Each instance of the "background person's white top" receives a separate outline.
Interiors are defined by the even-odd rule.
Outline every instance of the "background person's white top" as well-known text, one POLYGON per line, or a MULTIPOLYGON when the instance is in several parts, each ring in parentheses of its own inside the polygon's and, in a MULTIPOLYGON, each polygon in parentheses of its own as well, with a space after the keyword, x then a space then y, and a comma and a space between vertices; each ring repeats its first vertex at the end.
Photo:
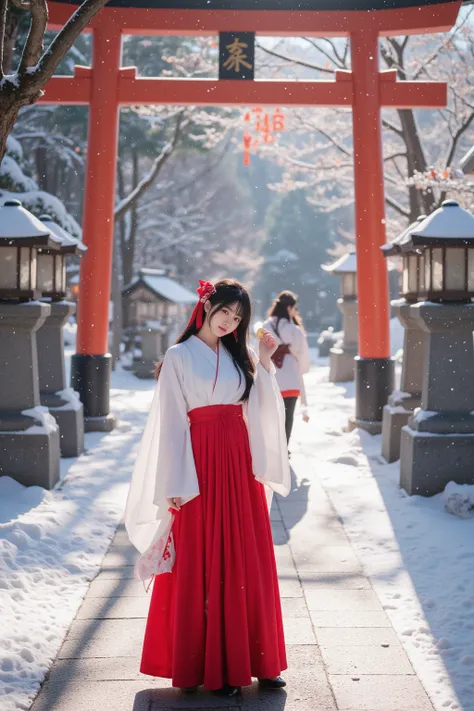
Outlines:
POLYGON ((281 319, 278 324, 278 334, 275 329, 277 318, 272 317, 264 323, 263 327, 270 331, 276 338, 279 343, 289 344, 290 348, 290 353, 285 356, 281 370, 277 367, 275 376, 281 391, 296 390, 301 391, 303 403, 305 403, 304 390, 303 375, 309 372, 310 368, 310 361, 309 350, 306 335, 300 327, 286 319, 281 319))
MULTIPOLYGON (((188 341, 171 347, 166 354, 134 468, 125 514, 125 524, 132 543, 142 554, 166 532, 170 519, 167 498, 181 497, 184 504, 200 494, 191 441, 188 411, 211 405, 238 404, 245 389, 245 380, 242 374, 241 383, 231 357, 221 343, 219 373, 214 392, 217 354, 198 337, 192 336, 188 341)), ((274 366, 269 374, 258 361, 256 354, 252 351, 251 356, 257 364, 255 379, 248 402, 244 403, 244 415, 248 428, 254 475, 274 491, 284 496, 290 491, 290 474, 284 425, 284 405, 274 374, 274 366)))

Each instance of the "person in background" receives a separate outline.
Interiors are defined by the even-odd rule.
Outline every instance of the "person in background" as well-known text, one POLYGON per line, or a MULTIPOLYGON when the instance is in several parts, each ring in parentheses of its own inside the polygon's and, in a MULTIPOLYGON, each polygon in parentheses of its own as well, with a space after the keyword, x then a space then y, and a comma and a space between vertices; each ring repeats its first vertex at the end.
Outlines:
POLYGON ((293 292, 285 290, 276 297, 268 313, 268 317, 263 326, 275 336, 279 345, 272 357, 273 362, 276 368, 276 377, 285 405, 285 425, 287 441, 289 443, 293 426, 295 409, 298 398, 300 397, 303 411, 303 419, 308 422, 307 405, 303 376, 310 368, 309 348, 301 317, 298 312, 297 303, 298 298, 293 292))

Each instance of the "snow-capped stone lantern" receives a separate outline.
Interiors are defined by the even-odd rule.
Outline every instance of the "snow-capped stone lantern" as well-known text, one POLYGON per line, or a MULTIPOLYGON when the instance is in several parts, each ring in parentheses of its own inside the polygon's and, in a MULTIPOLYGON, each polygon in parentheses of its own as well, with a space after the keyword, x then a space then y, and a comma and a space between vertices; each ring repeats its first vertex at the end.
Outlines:
POLYGON ((66 292, 66 256, 80 255, 87 249, 82 243, 67 232, 48 215, 42 215, 39 219, 50 232, 53 246, 38 249, 37 266, 37 287, 43 296, 57 301, 64 299, 66 292))
POLYGON ((474 296, 474 236, 472 230, 474 217, 454 200, 448 200, 437 210, 411 231, 402 245, 402 253, 418 253, 424 268, 419 291, 427 300, 439 302, 469 302, 474 296))
POLYGON ((67 387, 65 369, 63 328, 68 319, 75 313, 76 307, 75 303, 63 300, 66 294, 66 260, 69 255, 80 255, 86 250, 85 246, 60 226, 49 215, 42 215, 40 219, 50 232, 55 242, 55 247, 50 249, 41 249, 38 254, 38 286, 44 298, 51 302, 51 312, 38 332, 37 338, 38 350, 40 397, 42 405, 47 406, 59 425, 61 456, 66 457, 78 456, 84 449, 84 409, 78 395, 73 389, 67 387))
POLYGON ((405 249, 420 249, 425 255, 425 300, 410 305, 410 315, 426 333, 421 404, 402 431, 401 440, 400 469, 400 484, 409 494, 432 495, 442 491, 449 481, 474 484, 474 345, 473 341, 474 313, 474 216, 453 201, 447 201, 414 229, 404 245, 405 249))
POLYGON ((398 460, 400 456, 400 441, 402 427, 406 425, 414 410, 420 406, 426 337, 426 332, 420 328, 418 321, 411 314, 410 305, 419 300, 424 288, 424 253, 414 249, 408 250, 405 246, 410 239, 410 235, 427 217, 422 215, 391 242, 381 247, 384 257, 402 257, 402 283, 401 294, 402 298, 391 302, 393 312, 398 318, 404 329, 403 359, 400 386, 400 390, 392 392, 383 410, 382 433, 382 455, 389 463, 398 460))
POLYGON ((426 219, 426 215, 421 215, 416 221, 411 224, 397 237, 392 241, 381 247, 384 257, 401 257, 402 261, 402 270, 401 295, 407 302, 416 302, 424 291, 425 265, 423 252, 419 250, 408 247, 411 231, 415 229, 420 223, 426 219))
POLYGON ((0 301, 26 301, 37 298, 39 294, 37 288, 37 248, 42 247, 51 247, 54 243, 51 239, 50 231, 33 215, 23 207, 18 200, 9 200, 0 207, 0 301))
POLYGON ((37 332, 51 312, 51 305, 34 300, 39 296, 36 283, 36 256, 38 247, 49 247, 53 244, 49 230, 17 201, 11 200, 0 207, 0 474, 8 475, 25 485, 38 485, 51 490, 59 478, 59 432, 56 422, 47 409, 40 404, 37 348, 37 332))
POLYGON ((340 291, 341 295, 337 303, 343 317, 343 336, 330 350, 330 368, 329 381, 334 382, 345 382, 354 380, 355 359, 358 352, 358 318, 356 258, 355 252, 349 252, 330 265, 321 265, 324 270, 340 277, 340 291))

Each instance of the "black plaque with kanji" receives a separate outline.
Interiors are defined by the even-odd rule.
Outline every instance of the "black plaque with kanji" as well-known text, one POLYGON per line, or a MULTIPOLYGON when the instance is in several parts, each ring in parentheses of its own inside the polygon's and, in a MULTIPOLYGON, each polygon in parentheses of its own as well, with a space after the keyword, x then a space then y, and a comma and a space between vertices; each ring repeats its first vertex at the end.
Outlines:
POLYGON ((255 47, 255 33, 249 32, 231 33, 233 32, 221 32, 219 35, 219 79, 242 80, 254 80, 255 47))

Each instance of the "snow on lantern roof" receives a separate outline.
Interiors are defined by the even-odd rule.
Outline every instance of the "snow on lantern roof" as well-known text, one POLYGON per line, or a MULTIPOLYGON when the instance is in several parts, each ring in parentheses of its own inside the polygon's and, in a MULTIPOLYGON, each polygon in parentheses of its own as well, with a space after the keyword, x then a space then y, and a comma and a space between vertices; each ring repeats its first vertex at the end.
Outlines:
POLYGON ((141 284, 147 287, 158 296, 168 301, 182 305, 188 305, 195 304, 198 298, 197 295, 186 288, 166 275, 164 270, 147 269, 142 268, 137 279, 136 279, 124 290, 129 292, 135 287, 141 284))
POLYGON ((349 252, 338 259, 337 261, 330 265, 322 265, 322 269, 328 272, 336 274, 352 273, 356 273, 357 268, 356 252, 349 252))
POLYGON ((384 253, 384 257, 395 256, 401 253, 403 244, 408 241, 409 241, 411 233, 426 219, 426 215, 421 215, 412 223, 406 228, 394 239, 390 242, 380 247, 384 253))
POLYGON ((450 246, 465 245, 469 243, 474 244, 474 217, 471 213, 464 209, 454 200, 444 201, 441 207, 436 210, 418 225, 406 238, 401 245, 402 250, 404 251, 420 246, 450 246))
POLYGON ((41 221, 49 230, 52 237, 58 239, 63 251, 77 255, 87 250, 87 247, 79 240, 71 235, 53 220, 51 216, 46 214, 39 217, 41 221))
POLYGON ((11 245, 38 246, 54 247, 58 242, 57 238, 53 237, 49 229, 36 217, 22 206, 20 201, 16 200, 7 200, 4 204, 0 206, 0 242, 6 242, 11 245))

